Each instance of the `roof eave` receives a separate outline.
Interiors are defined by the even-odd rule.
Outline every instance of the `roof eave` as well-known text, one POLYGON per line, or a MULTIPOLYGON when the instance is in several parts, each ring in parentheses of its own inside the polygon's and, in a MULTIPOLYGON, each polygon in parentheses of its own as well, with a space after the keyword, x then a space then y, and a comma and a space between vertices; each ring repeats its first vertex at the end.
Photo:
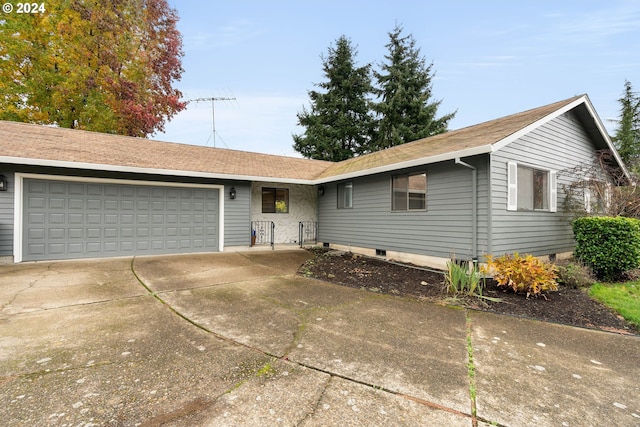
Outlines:
POLYGON ((194 171, 175 170, 113 165, 66 161, 36 159, 4 156, 0 156, 0 163, 35 166, 99 171, 112 172, 126 172, 140 174, 170 176, 190 178, 202 178, 228 180, 269 182, 314 185, 315 181, 307 179, 261 176, 228 174, 194 171))
POLYGON ((611 152, 616 160, 617 163, 623 172, 628 181, 632 183, 632 178, 630 173, 626 167, 624 163, 607 132, 605 127, 595 109, 587 96, 585 94, 585 105, 597 128, 600 134, 611 152))
POLYGON ((631 176, 614 146, 603 124, 591 102, 588 95, 583 95, 573 101, 514 133, 493 144, 492 145, 492 152, 498 151, 514 141, 529 133, 533 130, 547 123, 565 113, 572 110, 582 104, 584 104, 598 130, 600 135, 607 145, 627 179, 631 182, 631 176))
POLYGON ((471 148, 434 155, 397 163, 336 175, 328 177, 319 178, 314 181, 315 184, 322 184, 376 174, 383 173, 425 165, 470 156, 491 153, 492 145, 484 145, 471 148))
POLYGON ((537 128, 581 104, 588 100, 585 94, 573 101, 532 123, 524 127, 510 135, 492 144, 492 152, 498 151, 506 146, 537 128))

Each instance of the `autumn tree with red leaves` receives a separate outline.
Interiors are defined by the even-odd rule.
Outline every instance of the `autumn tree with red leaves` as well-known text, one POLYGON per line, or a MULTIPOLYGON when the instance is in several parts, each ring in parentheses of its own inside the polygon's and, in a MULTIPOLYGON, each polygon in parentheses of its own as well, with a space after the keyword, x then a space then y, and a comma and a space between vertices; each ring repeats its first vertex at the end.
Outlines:
POLYGON ((0 20, 0 119, 44 124, 140 137, 145 137, 164 129, 164 124, 185 107, 181 92, 173 87, 173 83, 181 78, 182 38, 176 27, 178 13, 164 0, 48 0, 45 4, 46 10, 28 14, 4 13, 0 20))

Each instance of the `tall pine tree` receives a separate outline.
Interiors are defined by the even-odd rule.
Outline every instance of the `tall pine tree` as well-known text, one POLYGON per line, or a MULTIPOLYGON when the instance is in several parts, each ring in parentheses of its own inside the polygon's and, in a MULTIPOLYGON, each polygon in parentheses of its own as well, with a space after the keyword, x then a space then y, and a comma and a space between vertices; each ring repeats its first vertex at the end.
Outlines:
POLYGON ((437 118, 437 111, 441 101, 432 101, 433 62, 427 66, 412 35, 402 36, 402 26, 397 26, 389 33, 388 54, 384 56, 387 62, 382 64, 380 72, 374 72, 374 76, 377 81, 377 87, 374 92, 380 101, 373 105, 379 120, 369 151, 375 151, 442 133, 447 131, 449 121, 455 116, 455 112, 437 118))
POLYGON ((640 96, 634 91, 630 82, 625 80, 625 89, 622 97, 618 100, 620 104, 620 118, 618 121, 618 128, 614 137, 613 141, 622 159, 629 168, 637 173, 640 171, 640 96))
POLYGON ((330 47, 326 58, 322 57, 325 81, 315 85, 325 91, 309 91, 311 106, 310 111, 305 108, 297 115, 299 125, 306 127, 302 135, 293 135, 294 149, 307 158, 322 160, 337 161, 345 160, 367 150, 373 124, 369 97, 371 93, 371 65, 356 67, 357 51, 346 36, 341 36, 336 42, 334 47, 330 47))

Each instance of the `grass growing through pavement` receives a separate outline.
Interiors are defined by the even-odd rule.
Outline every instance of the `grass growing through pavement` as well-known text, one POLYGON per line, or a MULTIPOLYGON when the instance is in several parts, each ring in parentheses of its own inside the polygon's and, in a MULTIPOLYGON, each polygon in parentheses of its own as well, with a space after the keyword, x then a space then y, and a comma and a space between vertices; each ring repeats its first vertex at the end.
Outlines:
POLYGON ((262 368, 257 371, 256 376, 258 377, 271 376, 275 374, 276 372, 275 368, 270 364, 272 363, 266 363, 262 368))
POLYGON ((472 328, 471 330, 471 320, 468 310, 466 316, 467 338, 467 343, 468 363, 467 363, 469 382, 469 389, 471 401, 471 409, 473 420, 472 424, 474 427, 477 426, 477 421, 475 417, 477 416, 477 407, 476 403, 477 395, 475 368, 473 357, 472 328))
POLYGON ((589 291, 589 295, 599 301, 616 311, 628 321, 639 327, 640 327, 640 280, 630 282, 609 284, 597 283, 592 286, 589 291))

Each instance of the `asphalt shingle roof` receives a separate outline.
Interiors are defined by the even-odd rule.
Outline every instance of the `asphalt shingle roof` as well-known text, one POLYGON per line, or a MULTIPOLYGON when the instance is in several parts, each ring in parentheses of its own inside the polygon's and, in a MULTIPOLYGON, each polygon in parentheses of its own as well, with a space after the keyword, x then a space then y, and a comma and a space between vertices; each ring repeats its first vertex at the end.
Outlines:
POLYGON ((103 165, 151 169, 182 172, 193 172, 271 178, 281 178, 297 180, 310 180, 315 178, 332 163, 329 162, 201 146, 163 142, 146 139, 28 124, 4 121, 0 121, 0 157, 11 157, 59 162, 75 162, 96 165, 103 165))
POLYGON ((324 178, 363 171, 419 159, 427 158, 449 153, 459 152, 496 143, 543 118, 582 97, 577 96, 569 99, 490 121, 411 142, 333 164, 326 169, 318 178, 324 178))
POLYGON ((5 121, 0 121, 0 160, 8 163, 8 159, 17 159, 15 163, 22 163, 21 158, 48 164, 60 162, 83 164, 83 168, 102 166, 148 169, 169 172, 174 171, 179 175, 185 173, 195 173, 308 181, 320 179, 328 182, 331 178, 349 174, 359 174, 377 168, 386 167, 445 154, 459 152, 496 143, 582 97, 578 96, 566 100, 465 128, 430 137, 337 163, 209 147, 163 142, 153 140, 5 121))

